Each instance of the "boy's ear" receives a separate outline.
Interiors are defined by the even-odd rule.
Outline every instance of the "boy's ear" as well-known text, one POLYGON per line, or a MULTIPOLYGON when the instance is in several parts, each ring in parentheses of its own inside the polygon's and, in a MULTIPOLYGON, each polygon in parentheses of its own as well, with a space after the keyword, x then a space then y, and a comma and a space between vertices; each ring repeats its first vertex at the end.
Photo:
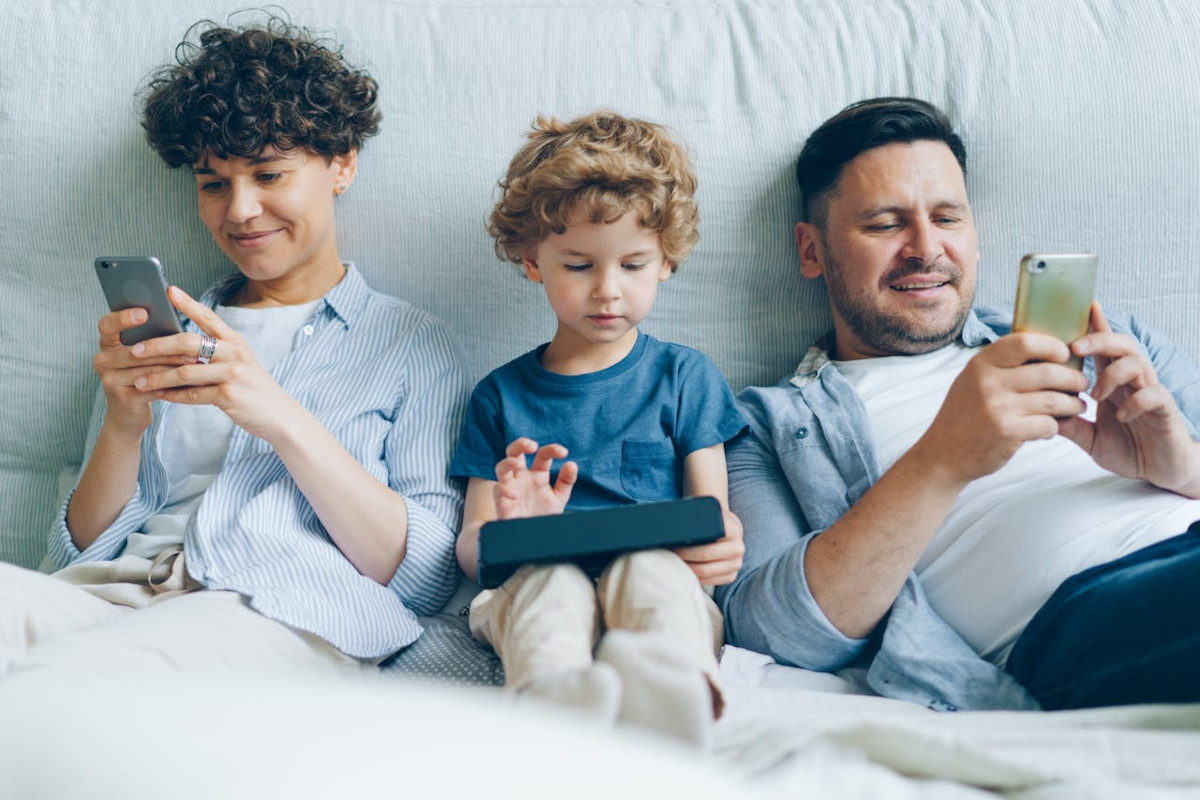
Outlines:
POLYGON ((795 226, 795 236, 799 254, 801 272, 804 277, 813 278, 821 276, 824 270, 824 255, 821 238, 816 228, 812 223, 800 222, 795 226))
POLYGON ((665 282, 675 273, 679 265, 664 258, 658 277, 659 282, 665 282))
POLYGON ((522 263, 526 277, 531 281, 537 283, 541 283, 542 279, 538 265, 529 254, 523 256, 522 263))

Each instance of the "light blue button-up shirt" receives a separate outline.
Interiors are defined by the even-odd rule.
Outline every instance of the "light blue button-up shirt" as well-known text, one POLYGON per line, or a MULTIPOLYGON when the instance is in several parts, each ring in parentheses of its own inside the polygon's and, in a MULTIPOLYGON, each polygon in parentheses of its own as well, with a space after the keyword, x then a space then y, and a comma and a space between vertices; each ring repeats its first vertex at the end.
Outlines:
MULTIPOLYGON (((293 351, 275 367, 271 375, 324 425, 368 472, 404 497, 408 511, 407 555, 386 587, 359 573, 335 545, 270 444, 235 426, 222 467, 189 523, 184 542, 189 574, 208 588, 237 591, 261 614, 324 638, 348 655, 375 660, 416 641, 422 630, 415 615, 437 613, 459 580, 454 545, 462 507, 462 484, 447 477, 447 468, 462 421, 470 388, 456 341, 442 322, 407 303, 371 290, 351 265, 342 281, 331 289, 296 336, 293 351)), ((114 523, 81 553, 73 544, 67 527, 65 502, 50 534, 49 560, 57 567, 118 557, 128 537, 163 507, 170 489, 160 455, 164 435, 170 436, 171 403, 155 402, 153 423, 142 437, 137 489, 114 523)), ((246 280, 236 273, 217 283, 200 300, 211 308, 234 294, 246 280)), ((86 453, 90 456, 103 418, 102 402, 92 422, 86 453)))
MULTIPOLYGON (((804 554, 811 539, 842 517, 881 475, 867 412, 857 394, 829 358, 827 342, 812 347, 793 376, 772 387, 746 389, 737 398, 751 431, 727 445, 731 510, 744 522, 746 551, 744 565, 734 583, 717 589, 716 596, 726 617, 726 635, 732 644, 768 654, 782 663, 820 671, 835 671, 854 664, 868 663, 867 684, 881 695, 909 700, 937 709, 1037 708, 1036 701, 1004 671, 979 657, 929 605, 917 577, 911 573, 891 609, 871 638, 849 639, 829 622, 811 594, 804 575, 804 554)), ((1137 337, 1151 359, 1161 382, 1172 391, 1195 436, 1200 413, 1200 373, 1186 356, 1129 317, 1109 318, 1114 330, 1137 337)), ((1009 332, 1011 315, 996 309, 981 309, 969 315, 961 337, 966 346, 979 347, 1009 332)), ((1084 369, 1090 379, 1094 371, 1089 358, 1084 369)))

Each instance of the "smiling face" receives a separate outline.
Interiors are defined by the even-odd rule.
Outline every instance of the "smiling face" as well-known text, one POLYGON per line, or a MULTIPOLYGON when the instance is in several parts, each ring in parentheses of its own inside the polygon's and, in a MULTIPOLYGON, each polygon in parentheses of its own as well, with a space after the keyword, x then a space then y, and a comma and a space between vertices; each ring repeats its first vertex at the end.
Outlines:
POLYGON ((537 245, 523 263, 528 279, 543 284, 548 301, 558 318, 558 327, 552 342, 543 355, 543 365, 553 371, 574 374, 599 370, 616 363, 631 351, 637 336, 636 328, 652 307, 659 283, 671 277, 671 266, 663 254, 658 233, 643 226, 634 213, 626 213, 613 222, 571 224, 562 234, 552 234, 537 245))
POLYGON ((920 140, 910 143, 895 143, 865 151, 846 164, 828 200, 828 212, 823 230, 808 222, 796 226, 803 275, 825 278, 833 314, 838 360, 929 352, 953 341, 959 335, 973 301, 979 245, 967 198, 963 173, 951 150, 942 142, 920 140))
POLYGON ((248 278, 248 285, 264 296, 287 296, 290 302, 304 302, 321 296, 345 274, 336 249, 334 222, 334 197, 352 182, 356 167, 356 153, 329 159, 301 150, 283 153, 268 149, 259 158, 219 158, 211 154, 193 167, 198 193, 199 215, 217 244, 248 278))

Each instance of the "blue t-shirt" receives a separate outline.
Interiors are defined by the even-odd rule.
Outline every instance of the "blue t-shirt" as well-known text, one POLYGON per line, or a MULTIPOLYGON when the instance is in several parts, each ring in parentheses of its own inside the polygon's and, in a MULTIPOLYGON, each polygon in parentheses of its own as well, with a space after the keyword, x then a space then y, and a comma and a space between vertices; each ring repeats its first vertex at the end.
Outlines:
MULTIPOLYGON (((568 458, 579 465, 579 476, 567 506, 569 511, 680 498, 683 490, 683 459, 690 453, 731 439, 747 426, 722 375, 706 356, 691 348, 662 342, 640 332, 634 348, 623 360, 606 369, 583 375, 562 375, 546 370, 539 361, 546 344, 496 369, 477 385, 471 399, 460 440, 450 467, 451 476, 495 479, 495 465, 504 458, 506 446, 518 437, 529 437, 541 445, 560 443, 569 450, 568 458)), ((551 470, 556 479, 560 461, 551 470)))

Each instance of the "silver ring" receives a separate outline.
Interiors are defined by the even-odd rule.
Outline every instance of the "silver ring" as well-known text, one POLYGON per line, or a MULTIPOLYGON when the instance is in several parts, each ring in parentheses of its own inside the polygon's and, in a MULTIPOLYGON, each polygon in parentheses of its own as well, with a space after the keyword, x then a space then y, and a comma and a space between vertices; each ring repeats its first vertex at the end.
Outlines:
POLYGON ((201 334, 201 341, 197 357, 197 362, 201 364, 209 364, 215 355, 218 342, 216 338, 206 334, 201 334))

